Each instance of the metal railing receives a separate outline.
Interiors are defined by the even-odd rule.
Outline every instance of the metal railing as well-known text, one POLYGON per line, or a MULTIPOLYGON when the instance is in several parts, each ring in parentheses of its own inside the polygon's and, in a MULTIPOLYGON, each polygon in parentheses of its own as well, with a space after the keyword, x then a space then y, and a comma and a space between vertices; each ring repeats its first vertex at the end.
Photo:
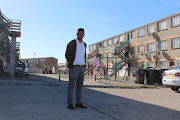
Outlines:
POLYGON ((111 72, 110 70, 111 74, 112 75, 116 74, 117 71, 121 69, 127 64, 127 60, 124 56, 124 53, 121 51, 124 51, 129 44, 129 41, 127 40, 125 41, 116 48, 117 47, 113 47, 111 50, 111 51, 116 53, 116 55, 120 56, 121 60, 115 63, 111 69, 111 72))
MULTIPOLYGON (((10 53, 11 43, 8 37, 9 36, 12 34, 15 34, 17 38, 18 36, 19 38, 21 31, 21 22, 20 20, 16 20, 8 19, 5 15, 0 12, 0 42, 1 40, 0 48, 2 53, 1 54, 4 58, 7 63, 10 64, 10 53)), ((15 66, 17 67, 21 67, 22 69, 22 64, 23 64, 19 59, 17 55, 16 54, 15 66)), ((16 68, 15 72, 20 74, 18 70, 16 68)))
POLYGON ((17 20, 9 19, 3 14, 0 12, 0 19, 2 22, 2 23, 6 25, 9 32, 14 32, 21 33, 21 20, 17 20))
POLYGON ((8 27, 10 32, 17 32, 21 33, 21 21, 19 20, 10 20, 8 23, 8 27))
POLYGON ((0 16, 1 22, 2 20, 4 24, 8 24, 9 20, 5 15, 0 12, 0 16))

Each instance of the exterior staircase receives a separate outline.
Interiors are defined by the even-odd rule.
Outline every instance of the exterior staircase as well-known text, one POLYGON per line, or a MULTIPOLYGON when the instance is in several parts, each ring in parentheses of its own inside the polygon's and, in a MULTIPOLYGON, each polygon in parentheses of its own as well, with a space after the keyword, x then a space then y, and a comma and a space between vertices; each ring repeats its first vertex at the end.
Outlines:
POLYGON ((115 63, 111 69, 110 72, 111 72, 110 76, 111 76, 115 75, 117 71, 122 69, 126 64, 127 66, 127 59, 124 53, 125 49, 129 46, 129 41, 127 40, 122 43, 117 47, 113 47, 111 50, 114 54, 115 55, 116 55, 121 58, 121 60, 115 63))
MULTIPOLYGON (((10 66, 10 61, 11 45, 11 40, 10 42, 9 36, 12 37, 20 37, 21 35, 21 21, 12 20, 7 18, 4 14, 1 13, 1 10, 0 12, 0 56, 2 56, 4 60, 5 60, 8 65, 6 66, 10 66)), ((15 66, 16 68, 15 73, 19 75, 23 76, 23 68, 24 70, 23 66, 24 66, 22 62, 19 59, 17 55, 16 54, 15 66)), ((8 68, 9 70, 11 69, 9 68, 8 68)))

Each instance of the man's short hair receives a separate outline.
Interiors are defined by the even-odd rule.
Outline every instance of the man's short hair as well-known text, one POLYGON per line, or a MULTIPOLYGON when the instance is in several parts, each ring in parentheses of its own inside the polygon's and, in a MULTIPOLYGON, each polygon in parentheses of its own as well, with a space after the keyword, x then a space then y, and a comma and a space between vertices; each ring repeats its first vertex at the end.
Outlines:
POLYGON ((79 33, 79 31, 83 31, 84 33, 84 29, 83 28, 79 28, 78 31, 79 33))

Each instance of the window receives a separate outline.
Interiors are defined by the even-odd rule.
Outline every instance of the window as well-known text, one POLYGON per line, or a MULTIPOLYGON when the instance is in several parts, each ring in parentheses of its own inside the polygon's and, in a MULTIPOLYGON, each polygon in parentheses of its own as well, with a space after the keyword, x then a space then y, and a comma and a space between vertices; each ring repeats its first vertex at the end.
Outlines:
POLYGON ((123 40, 123 35, 119 36, 119 42, 122 42, 123 40))
POLYGON ((125 36, 125 40, 129 40, 129 33, 126 33, 125 36))
POLYGON ((180 64, 180 60, 177 60, 177 66, 179 66, 180 64))
POLYGON ((131 37, 132 39, 136 37, 135 35, 135 31, 134 31, 132 32, 131 33, 131 37))
POLYGON ((160 50, 166 50, 167 48, 167 40, 163 40, 165 41, 161 41, 160 44, 160 50))
POLYGON ((144 61, 140 62, 138 64, 138 68, 144 68, 144 61))
POLYGON ((111 45, 111 40, 108 40, 108 45, 111 45))
POLYGON ((104 41, 103 43, 103 47, 106 47, 107 45, 107 41, 104 41))
POLYGON ((92 50, 92 46, 90 46, 90 52, 92 50))
POLYGON ((155 66, 154 62, 147 62, 147 67, 155 67, 155 66))
POLYGON ((117 40, 117 38, 114 38, 113 40, 113 44, 116 44, 117 40))
POLYGON ((131 55, 135 54, 135 47, 131 47, 130 49, 130 53, 131 55))
POLYGON ((159 23, 159 31, 167 29, 167 21, 165 20, 160 22, 159 23))
POLYGON ((176 16, 172 18, 172 27, 174 27, 180 25, 180 15, 178 16, 176 16))
POLYGON ((167 68, 167 62, 165 61, 159 61, 159 67, 162 68, 167 68))
POLYGON ((102 43, 100 41, 99 46, 100 47, 102 47, 102 43))
POLYGON ((154 24, 149 26, 148 27, 148 31, 149 35, 150 33, 154 33, 155 32, 154 28, 154 24))
POLYGON ((138 30, 138 35, 139 37, 144 36, 144 28, 142 28, 138 30))
POLYGON ((144 52, 144 45, 140 45, 139 47, 138 45, 138 53, 142 52, 143 54, 144 52))
POLYGON ((147 45, 147 51, 150 52, 154 52, 155 51, 154 47, 154 43, 151 43, 147 45))
POLYGON ((108 57, 112 57, 112 54, 110 53, 108 53, 108 57))
POLYGON ((172 39, 172 48, 180 48, 180 37, 172 39))
POLYGON ((93 45, 93 50, 97 49, 96 48, 96 45, 93 45))

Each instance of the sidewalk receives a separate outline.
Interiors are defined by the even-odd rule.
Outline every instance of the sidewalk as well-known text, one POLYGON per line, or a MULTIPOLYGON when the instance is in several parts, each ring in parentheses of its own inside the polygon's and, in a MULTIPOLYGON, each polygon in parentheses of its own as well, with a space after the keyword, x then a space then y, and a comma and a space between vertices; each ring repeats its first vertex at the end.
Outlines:
MULTIPOLYGON (((130 79, 132 80, 123 80, 119 78, 115 81, 114 78, 110 78, 110 80, 101 79, 101 81, 98 77, 96 81, 95 80, 94 75, 93 77, 85 76, 84 85, 84 87, 90 87, 105 88, 128 88, 133 89, 148 88, 156 88, 163 87, 163 88, 166 86, 160 85, 156 85, 158 84, 153 85, 141 84, 135 83, 134 80, 130 79)), ((59 79, 59 75, 57 74, 41 74, 41 76, 55 78, 55 79, 59 79)), ((68 80, 68 75, 61 75, 60 79, 61 78, 60 82, 61 81, 66 81, 66 83, 69 79, 68 80)), ((60 84, 62 83, 57 83, 60 84)))
MULTIPOLYGON (((7 78, 0 78, 0 91, 1 95, 0 100, 0 120, 140 120, 138 119, 147 120, 156 119, 161 120, 169 118, 169 120, 179 120, 180 115, 179 112, 179 107, 177 105, 179 98, 178 93, 174 93, 169 89, 118 89, 122 86, 130 86, 128 87, 136 86, 136 88, 144 85, 137 84, 132 81, 115 81, 111 80, 107 81, 94 81, 94 79, 84 79, 85 87, 83 87, 83 102, 89 109, 82 109, 78 108, 75 110, 71 110, 67 109, 67 101, 66 103, 67 93, 68 77, 63 75, 59 82, 58 77, 60 76, 51 74, 45 75, 32 74, 28 77, 15 77, 12 81, 7 78), (116 89, 110 89, 116 86, 120 87, 116 89), (108 86, 111 88, 103 88, 108 86)), ((73 102, 75 103, 75 93, 73 102)))
POLYGON ((77 108, 77 110, 71 110, 67 109, 66 97, 67 83, 64 81, 59 82, 57 79, 49 78, 47 77, 46 79, 43 77, 35 75, 31 75, 28 77, 16 77, 11 80, 10 79, 6 77, 0 78, 0 91, 1 95, 0 100, 0 120, 96 120, 94 119, 101 120, 109 120, 114 119, 113 117, 97 111, 89 106, 88 105, 88 109, 83 109, 77 108), (59 84, 60 86, 57 85, 59 84), (64 84, 65 86, 62 85, 64 84))

